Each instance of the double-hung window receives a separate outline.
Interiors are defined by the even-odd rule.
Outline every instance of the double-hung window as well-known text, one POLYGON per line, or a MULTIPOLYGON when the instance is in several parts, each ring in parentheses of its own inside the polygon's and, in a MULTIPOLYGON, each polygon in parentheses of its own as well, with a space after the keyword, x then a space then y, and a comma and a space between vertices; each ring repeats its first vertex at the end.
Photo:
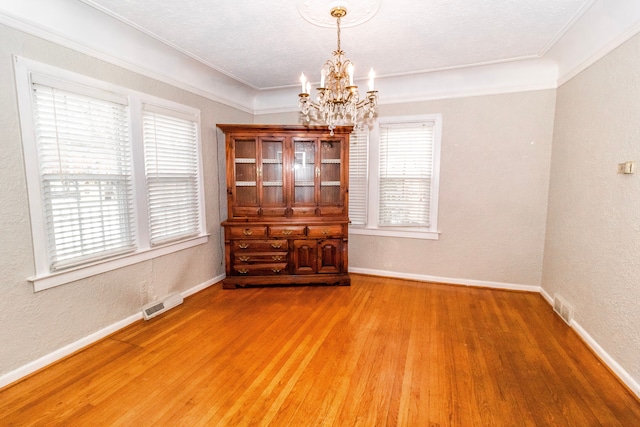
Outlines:
POLYGON ((38 291, 206 242, 199 137, 199 113, 196 109, 139 93, 22 58, 15 58, 17 82, 36 269, 36 276, 30 279, 38 291))
POLYGON ((188 117, 182 117, 152 105, 145 105, 143 113, 143 134, 148 215, 149 221, 149 241, 152 246, 199 234, 200 230, 199 182, 199 161, 197 139, 197 123, 188 117))
POLYGON ((425 115, 421 116, 380 118, 371 129, 356 129, 352 134, 350 141, 350 166, 349 213, 351 221, 351 232, 355 234, 366 234, 433 239, 438 238, 437 219, 440 139, 442 124, 441 115, 425 115))

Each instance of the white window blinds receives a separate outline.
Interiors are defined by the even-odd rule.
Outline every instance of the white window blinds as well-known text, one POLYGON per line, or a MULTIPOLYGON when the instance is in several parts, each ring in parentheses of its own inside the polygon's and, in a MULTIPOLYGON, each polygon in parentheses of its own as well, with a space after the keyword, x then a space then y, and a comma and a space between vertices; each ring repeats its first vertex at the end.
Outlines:
POLYGON ((434 122, 422 122, 424 123, 380 124, 379 218, 379 226, 395 226, 428 227, 429 223, 431 204, 431 183, 433 175, 434 135, 434 122))
POLYGON ((150 245, 156 245, 199 234, 201 229, 200 223, 199 186, 199 168, 197 122, 152 106, 145 105, 143 115, 143 135, 145 159, 145 169, 148 205, 150 245))
POLYGON ((365 225, 367 213, 367 179, 368 133, 368 129, 355 129, 350 136, 349 159, 349 217, 352 225, 365 225))
POLYGON ((128 125, 128 107, 124 98, 114 100, 111 94, 105 93, 103 97, 95 97, 96 91, 87 96, 68 90, 37 83, 34 75, 33 94, 34 118, 41 184, 43 195, 48 252, 51 271, 132 251, 135 247, 131 158, 128 125))

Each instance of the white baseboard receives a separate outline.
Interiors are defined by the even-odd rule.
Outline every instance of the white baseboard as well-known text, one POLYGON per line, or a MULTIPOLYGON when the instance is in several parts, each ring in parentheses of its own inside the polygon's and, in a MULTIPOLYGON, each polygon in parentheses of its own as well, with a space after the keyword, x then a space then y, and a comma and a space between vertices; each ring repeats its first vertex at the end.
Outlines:
POLYGON ((553 306, 553 297, 546 292, 543 288, 540 288, 540 293, 547 302, 552 306, 553 306))
MULTIPOLYGON (((27 376, 73 353, 82 349, 135 322, 143 318, 141 310, 139 312, 104 328, 63 347, 38 359, 8 373, 0 376, 0 389, 27 376)), ((184 298, 194 294, 222 280, 226 276, 220 275, 181 293, 184 298)))
POLYGON ((613 372, 639 399, 640 397, 640 383, 626 371, 623 367, 600 346, 596 340, 591 337, 588 333, 580 324, 573 320, 570 325, 580 336, 583 340, 596 354, 613 372))
POLYGON ((142 312, 138 313, 91 334, 77 341, 67 345, 61 348, 0 377, 0 388, 4 387, 8 385, 73 353, 131 324, 138 320, 142 319, 142 312))
POLYGON ((224 273, 211 279, 199 285, 197 285, 181 293, 182 297, 185 298, 201 291, 223 280, 226 276, 224 273))
MULTIPOLYGON (((602 361, 636 396, 640 398, 640 383, 623 368, 612 356, 608 354, 590 334, 573 318, 569 326, 576 331, 581 338, 602 361)), ((553 305, 553 297, 546 292, 542 287, 539 292, 552 307, 553 305)))
POLYGON ((371 269, 355 268, 350 267, 348 272, 371 275, 429 282, 460 285, 498 289, 512 290, 532 292, 540 292, 541 288, 539 286, 515 284, 499 282, 486 281, 466 279, 440 277, 420 274, 414 274, 371 269))

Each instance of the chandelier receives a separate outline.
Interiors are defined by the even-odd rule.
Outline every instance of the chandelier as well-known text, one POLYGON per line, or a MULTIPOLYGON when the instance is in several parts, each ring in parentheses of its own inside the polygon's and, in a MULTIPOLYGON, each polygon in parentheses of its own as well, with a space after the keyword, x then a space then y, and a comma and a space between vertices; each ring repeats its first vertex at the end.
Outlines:
POLYGON ((300 78, 302 90, 299 96, 299 107, 306 120, 321 120, 327 125, 332 135, 336 126, 352 124, 357 127, 362 119, 370 119, 374 116, 377 103, 377 93, 374 89, 374 73, 372 68, 369 74, 368 90, 364 99, 359 98, 358 88, 353 81, 354 66, 349 59, 343 59, 345 53, 341 50, 340 27, 340 19, 348 14, 345 7, 334 7, 330 12, 331 16, 337 19, 337 49, 333 53, 333 57, 326 62, 321 71, 321 80, 320 85, 317 89, 317 101, 310 99, 311 85, 303 73, 300 78))

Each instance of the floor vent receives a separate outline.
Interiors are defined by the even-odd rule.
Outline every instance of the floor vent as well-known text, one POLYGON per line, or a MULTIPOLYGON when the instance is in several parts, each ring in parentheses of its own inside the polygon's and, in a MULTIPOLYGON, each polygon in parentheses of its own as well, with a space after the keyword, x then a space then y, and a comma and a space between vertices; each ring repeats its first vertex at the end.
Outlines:
POLYGON ((145 305, 142 310, 143 314, 145 320, 148 320, 161 314, 183 303, 183 298, 178 292, 177 294, 173 294, 158 302, 155 302, 145 305))
POLYGON ((574 310, 573 307, 568 304, 563 298, 556 294, 554 295, 553 306, 555 312, 568 324, 570 324, 573 318, 573 314, 574 310))

